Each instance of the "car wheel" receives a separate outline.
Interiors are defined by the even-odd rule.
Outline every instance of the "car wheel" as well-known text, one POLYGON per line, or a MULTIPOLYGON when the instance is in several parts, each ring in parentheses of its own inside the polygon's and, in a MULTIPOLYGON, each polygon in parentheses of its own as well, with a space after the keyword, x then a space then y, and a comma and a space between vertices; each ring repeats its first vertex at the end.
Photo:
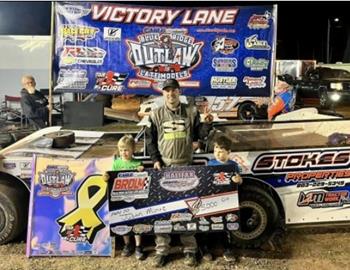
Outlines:
POLYGON ((54 140, 52 142, 52 147, 55 148, 64 148, 68 147, 75 142, 75 136, 74 132, 70 131, 56 131, 58 132, 54 132, 44 135, 44 137, 54 140))
POLYGON ((328 109, 330 106, 330 102, 328 97, 327 92, 326 90, 321 90, 320 93, 320 107, 324 109, 328 109))
POLYGON ((231 232, 232 241, 235 246, 242 248, 259 248, 268 240, 272 237, 273 233, 279 224, 279 216, 278 207, 269 193, 265 190, 261 188, 253 186, 248 186, 239 193, 240 207, 240 226, 239 230, 231 232))
POLYGON ((9 242, 18 236, 23 232, 26 227, 27 222, 27 215, 28 211, 26 202, 25 204, 23 199, 28 199, 28 196, 19 193, 22 192, 15 187, 5 183, 1 183, 0 186, 0 244, 4 244, 9 242))
POLYGON ((251 102, 247 102, 239 105, 238 112, 238 117, 240 120, 251 121, 255 119, 256 119, 257 113, 257 108, 255 104, 251 102))

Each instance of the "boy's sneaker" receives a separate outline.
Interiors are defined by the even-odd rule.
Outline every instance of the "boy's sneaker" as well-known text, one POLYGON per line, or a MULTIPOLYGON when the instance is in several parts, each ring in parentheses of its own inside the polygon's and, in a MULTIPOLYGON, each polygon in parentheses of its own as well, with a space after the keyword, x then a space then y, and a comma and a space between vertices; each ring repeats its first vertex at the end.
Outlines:
POLYGON ((144 251, 143 253, 143 248, 140 246, 136 246, 135 251, 135 257, 139 260, 144 260, 146 257, 144 251))
POLYGON ((196 254, 194 253, 185 253, 185 259, 184 263, 188 266, 196 266, 197 264, 196 254))
POLYGON ((157 268, 163 267, 166 264, 167 256, 158 254, 156 254, 153 259, 153 266, 157 268))
POLYGON ((226 249, 223 254, 223 256, 225 260, 225 261, 233 263, 236 262, 236 257, 234 255, 232 250, 230 249, 226 249))
POLYGON ((205 245, 204 245, 201 250, 202 255, 202 259, 205 261, 211 261, 213 260, 213 256, 212 255, 209 251, 208 247, 205 245))
POLYGON ((131 256, 133 252, 132 246, 130 244, 126 244, 128 245, 125 245, 121 253, 122 256, 127 257, 131 256))

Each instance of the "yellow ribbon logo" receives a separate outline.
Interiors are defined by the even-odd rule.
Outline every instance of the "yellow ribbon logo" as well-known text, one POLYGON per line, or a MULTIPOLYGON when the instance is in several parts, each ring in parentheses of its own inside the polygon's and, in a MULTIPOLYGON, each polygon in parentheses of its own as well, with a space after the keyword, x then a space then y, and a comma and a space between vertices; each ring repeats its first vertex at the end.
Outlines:
POLYGON ((68 237, 67 232, 78 225, 82 227, 87 231, 86 236, 87 240, 90 244, 93 243, 95 237, 98 231, 105 227, 104 223, 96 213, 106 200, 107 198, 107 182, 104 181, 102 175, 94 175, 88 177, 84 182, 78 189, 76 193, 76 197, 77 207, 70 212, 65 215, 57 220, 58 224, 62 226, 60 232, 61 236, 68 237))

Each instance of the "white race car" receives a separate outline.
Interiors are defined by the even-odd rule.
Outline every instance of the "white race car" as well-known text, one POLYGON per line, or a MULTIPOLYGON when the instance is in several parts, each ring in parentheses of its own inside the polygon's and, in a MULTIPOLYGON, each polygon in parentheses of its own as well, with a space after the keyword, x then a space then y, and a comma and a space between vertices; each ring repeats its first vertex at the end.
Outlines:
MULTIPOLYGON (((239 188, 240 210, 240 230, 232 232, 233 242, 240 247, 259 247, 272 237, 276 229, 291 225, 296 227, 346 224, 350 223, 350 169, 350 121, 330 116, 321 116, 311 110, 305 110, 299 113, 293 112, 298 118, 302 115, 309 120, 296 121, 289 118, 288 121, 267 122, 238 124, 229 121, 215 124, 204 144, 204 149, 194 154, 194 164, 205 165, 209 159, 213 158, 213 139, 220 134, 226 134, 232 141, 231 159, 236 161, 241 168, 243 183, 239 188)), ((26 226, 33 155, 38 155, 66 159, 97 158, 115 155, 116 142, 127 131, 117 132, 64 131, 59 126, 40 130, 0 151, 0 243, 7 243, 21 233, 26 226), (75 140, 71 139, 74 133, 75 140)), ((137 146, 136 158, 142 160, 146 166, 153 166, 148 156, 144 139, 145 133, 142 128, 138 134, 134 133, 137 146)))

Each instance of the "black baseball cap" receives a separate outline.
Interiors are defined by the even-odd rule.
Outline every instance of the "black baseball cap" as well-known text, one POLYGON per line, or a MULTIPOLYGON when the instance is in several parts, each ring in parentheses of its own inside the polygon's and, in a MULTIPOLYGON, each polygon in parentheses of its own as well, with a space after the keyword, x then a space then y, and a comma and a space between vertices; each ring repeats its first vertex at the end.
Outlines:
POLYGON ((162 90, 164 90, 169 87, 173 88, 174 89, 180 89, 180 86, 177 80, 175 79, 166 79, 168 80, 164 81, 163 85, 162 90))
POLYGON ((282 74, 284 75, 279 75, 277 76, 278 80, 283 81, 290 85, 292 84, 294 80, 293 76, 292 76, 289 74, 282 74))

